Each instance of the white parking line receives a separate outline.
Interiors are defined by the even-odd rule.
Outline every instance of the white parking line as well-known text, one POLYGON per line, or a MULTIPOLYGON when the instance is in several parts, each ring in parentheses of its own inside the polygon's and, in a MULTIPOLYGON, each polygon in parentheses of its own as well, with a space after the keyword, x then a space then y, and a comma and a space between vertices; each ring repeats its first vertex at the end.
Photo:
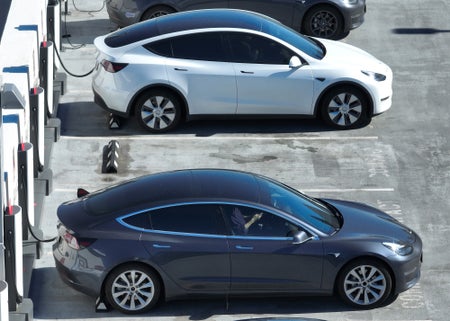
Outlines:
MULTIPOLYGON (((346 140, 350 141, 367 140, 378 140, 379 136, 252 136, 214 136, 193 136, 189 135, 175 136, 144 135, 137 135, 127 136, 105 136, 104 140, 123 140, 127 141, 140 140, 149 140, 153 141, 160 140, 302 140, 315 141, 326 140, 330 141, 337 140, 346 140)), ((102 137, 86 136, 88 137, 76 136, 67 136, 61 135, 61 138, 72 140, 97 140, 102 139, 102 137)))
MULTIPOLYGON (((393 192, 396 190, 393 188, 351 188, 347 189, 296 189, 306 194, 309 193, 336 193, 359 192, 393 192)), ((101 184, 94 186, 86 186, 82 184, 76 185, 78 184, 73 184, 73 186, 79 186, 85 189, 94 191, 111 185, 105 184, 101 184)), ((77 187, 70 188, 61 186, 62 187, 54 187, 53 190, 55 192, 76 192, 77 187)))
POLYGON ((395 192, 394 188, 353 188, 349 189, 297 189, 300 190, 306 193, 322 193, 331 192, 335 193, 356 192, 395 192))

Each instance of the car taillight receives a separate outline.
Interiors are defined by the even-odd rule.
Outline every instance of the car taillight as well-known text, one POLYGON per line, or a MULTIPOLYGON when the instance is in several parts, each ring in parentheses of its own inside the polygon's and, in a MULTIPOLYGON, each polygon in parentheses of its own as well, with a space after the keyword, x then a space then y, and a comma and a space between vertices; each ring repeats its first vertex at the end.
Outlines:
POLYGON ((104 58, 101 62, 101 64, 105 70, 106 71, 111 73, 115 73, 121 70, 127 66, 129 64, 125 63, 118 63, 109 61, 105 59, 104 58))
POLYGON ((97 239, 89 238, 76 237, 74 232, 66 228, 65 228, 61 223, 59 227, 60 233, 60 235, 68 245, 70 247, 76 250, 84 249, 85 248, 91 245, 97 239))

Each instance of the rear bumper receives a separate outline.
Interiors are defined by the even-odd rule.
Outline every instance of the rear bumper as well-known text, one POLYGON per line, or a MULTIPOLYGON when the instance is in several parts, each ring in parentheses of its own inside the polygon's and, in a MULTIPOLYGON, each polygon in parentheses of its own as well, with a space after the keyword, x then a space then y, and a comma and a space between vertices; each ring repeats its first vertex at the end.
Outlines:
POLYGON ((342 1, 338 1, 340 2, 339 8, 344 18, 344 32, 347 32, 360 26, 361 26, 364 21, 366 10, 366 0, 360 0, 354 4, 342 5, 342 1))
POLYGON ((111 2, 107 2, 106 8, 110 21, 116 24, 120 27, 125 27, 131 25, 140 21, 140 17, 141 13, 137 9, 133 10, 134 9, 119 8, 115 7, 111 2))
POLYGON ((75 259, 71 259, 69 255, 63 256, 59 250, 58 245, 59 245, 57 241, 53 246, 53 254, 55 265, 59 275, 63 282, 78 291, 93 297, 99 297, 101 286, 100 280, 98 275, 94 275, 91 270, 83 271, 83 264, 77 255, 75 259))
POLYGON ((98 106, 107 111, 115 115, 116 115, 127 118, 129 115, 128 113, 124 112, 120 112, 116 110, 109 108, 105 101, 104 100, 98 92, 93 88, 92 88, 94 96, 94 101, 98 106))

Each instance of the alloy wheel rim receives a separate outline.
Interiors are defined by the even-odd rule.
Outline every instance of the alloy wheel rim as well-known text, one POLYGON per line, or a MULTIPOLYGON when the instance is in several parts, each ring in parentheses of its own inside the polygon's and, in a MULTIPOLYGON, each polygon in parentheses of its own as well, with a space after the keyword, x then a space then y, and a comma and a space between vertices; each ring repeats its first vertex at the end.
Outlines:
POLYGON ((343 127, 350 126, 357 122, 360 118, 363 110, 362 103, 358 97, 350 93, 341 93, 333 98, 330 102, 328 108, 328 114, 330 119, 336 124, 343 127))
POLYGON ((327 38, 335 34, 337 27, 337 19, 334 15, 327 11, 321 11, 316 14, 311 21, 311 27, 313 34, 319 37, 325 37, 327 38))
POLYGON ((114 281, 112 285, 112 296, 117 305, 126 310, 131 311, 140 310, 144 308, 153 300, 154 294, 154 285, 150 277, 141 271, 134 270, 130 270, 119 275, 114 281))
POLYGON ((165 11, 161 10, 161 11, 154 12, 151 16, 150 18, 154 18, 166 15, 169 14, 165 11))
POLYGON ((344 282, 344 290, 347 297, 354 303, 360 305, 369 305, 375 303, 380 300, 386 291, 387 283, 385 276, 380 270, 373 266, 367 265, 361 265, 351 270, 346 276, 344 282))
POLYGON ((145 125, 150 128, 157 130, 161 130, 166 128, 172 124, 175 118, 176 114, 175 107, 171 100, 166 97, 160 96, 152 97, 145 102, 141 110, 141 118, 145 125))

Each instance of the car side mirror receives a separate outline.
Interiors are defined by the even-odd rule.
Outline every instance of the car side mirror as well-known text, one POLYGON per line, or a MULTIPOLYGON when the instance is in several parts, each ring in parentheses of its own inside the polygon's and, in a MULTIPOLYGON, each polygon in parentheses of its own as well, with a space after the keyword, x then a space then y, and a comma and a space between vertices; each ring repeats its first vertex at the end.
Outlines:
POLYGON ((293 244, 302 244, 306 242, 315 238, 314 236, 307 236, 309 235, 305 232, 303 231, 299 231, 295 233, 293 237, 293 244))
POLYGON ((289 62, 289 68, 298 68, 302 66, 302 63, 299 57, 295 56, 292 56, 289 62))

